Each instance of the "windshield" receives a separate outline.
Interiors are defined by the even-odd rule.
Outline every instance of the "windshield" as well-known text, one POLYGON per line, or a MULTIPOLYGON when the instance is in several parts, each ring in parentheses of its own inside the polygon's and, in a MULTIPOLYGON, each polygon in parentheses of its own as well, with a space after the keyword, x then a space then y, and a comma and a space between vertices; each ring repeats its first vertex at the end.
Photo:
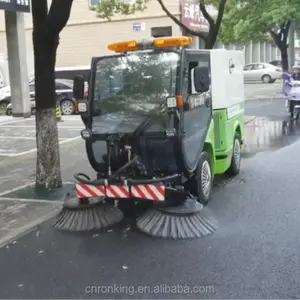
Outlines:
POLYGON ((167 113, 161 113, 162 108, 166 102, 167 97, 175 96, 176 81, 179 58, 179 54, 174 52, 163 52, 159 53, 147 52, 140 52, 127 55, 103 58, 97 62, 96 67, 94 91, 93 104, 93 131, 100 133, 128 133, 132 132, 151 114, 156 115, 153 123, 146 131, 158 131, 166 129, 167 123, 167 113))

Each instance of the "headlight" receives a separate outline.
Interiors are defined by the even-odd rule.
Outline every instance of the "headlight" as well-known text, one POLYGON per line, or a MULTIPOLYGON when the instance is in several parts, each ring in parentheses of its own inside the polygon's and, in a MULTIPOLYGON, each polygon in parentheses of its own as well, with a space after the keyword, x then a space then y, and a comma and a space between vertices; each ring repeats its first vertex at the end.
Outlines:
POLYGON ((87 103, 85 102, 80 102, 77 104, 78 110, 78 112, 81 113, 87 112, 88 108, 87 107, 87 103))
POLYGON ((81 131, 81 135, 84 140, 86 140, 90 138, 91 138, 91 132, 89 130, 85 129, 81 131))
POLYGON ((176 98, 175 97, 171 97, 167 99, 167 107, 170 108, 176 108, 177 106, 176 98))

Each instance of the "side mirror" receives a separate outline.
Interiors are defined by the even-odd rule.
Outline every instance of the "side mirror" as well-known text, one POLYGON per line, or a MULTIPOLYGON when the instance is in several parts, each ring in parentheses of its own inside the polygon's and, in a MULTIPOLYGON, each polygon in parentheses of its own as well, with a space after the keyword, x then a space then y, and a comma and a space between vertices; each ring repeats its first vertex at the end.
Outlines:
POLYGON ((83 76, 79 75, 74 77, 73 86, 73 97, 77 100, 83 99, 84 97, 84 80, 83 76))
POLYGON ((194 86, 197 93, 203 93, 208 91, 210 87, 210 75, 208 67, 197 67, 193 69, 193 74, 194 86))

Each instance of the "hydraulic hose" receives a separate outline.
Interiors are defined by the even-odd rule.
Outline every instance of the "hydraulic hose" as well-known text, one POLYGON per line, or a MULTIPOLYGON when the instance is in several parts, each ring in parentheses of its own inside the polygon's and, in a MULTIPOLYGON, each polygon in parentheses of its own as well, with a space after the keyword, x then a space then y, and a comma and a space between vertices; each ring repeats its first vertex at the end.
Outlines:
POLYGON ((113 178, 117 177, 117 175, 123 171, 135 162, 138 158, 138 156, 133 156, 135 157, 120 168, 113 174, 109 177, 108 176, 108 180, 115 179, 113 178))

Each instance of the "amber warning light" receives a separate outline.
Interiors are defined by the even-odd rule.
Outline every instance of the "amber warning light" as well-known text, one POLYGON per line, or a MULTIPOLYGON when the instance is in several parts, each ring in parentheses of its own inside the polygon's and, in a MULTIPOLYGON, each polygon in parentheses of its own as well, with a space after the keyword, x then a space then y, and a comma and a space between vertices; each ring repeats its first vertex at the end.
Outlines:
POLYGON ((173 37, 157 38, 152 40, 138 41, 130 41, 120 42, 108 45, 108 49, 115 52, 124 52, 142 50, 148 49, 163 48, 174 48, 186 46, 192 44, 192 38, 190 37, 183 36, 181 37, 173 37))

